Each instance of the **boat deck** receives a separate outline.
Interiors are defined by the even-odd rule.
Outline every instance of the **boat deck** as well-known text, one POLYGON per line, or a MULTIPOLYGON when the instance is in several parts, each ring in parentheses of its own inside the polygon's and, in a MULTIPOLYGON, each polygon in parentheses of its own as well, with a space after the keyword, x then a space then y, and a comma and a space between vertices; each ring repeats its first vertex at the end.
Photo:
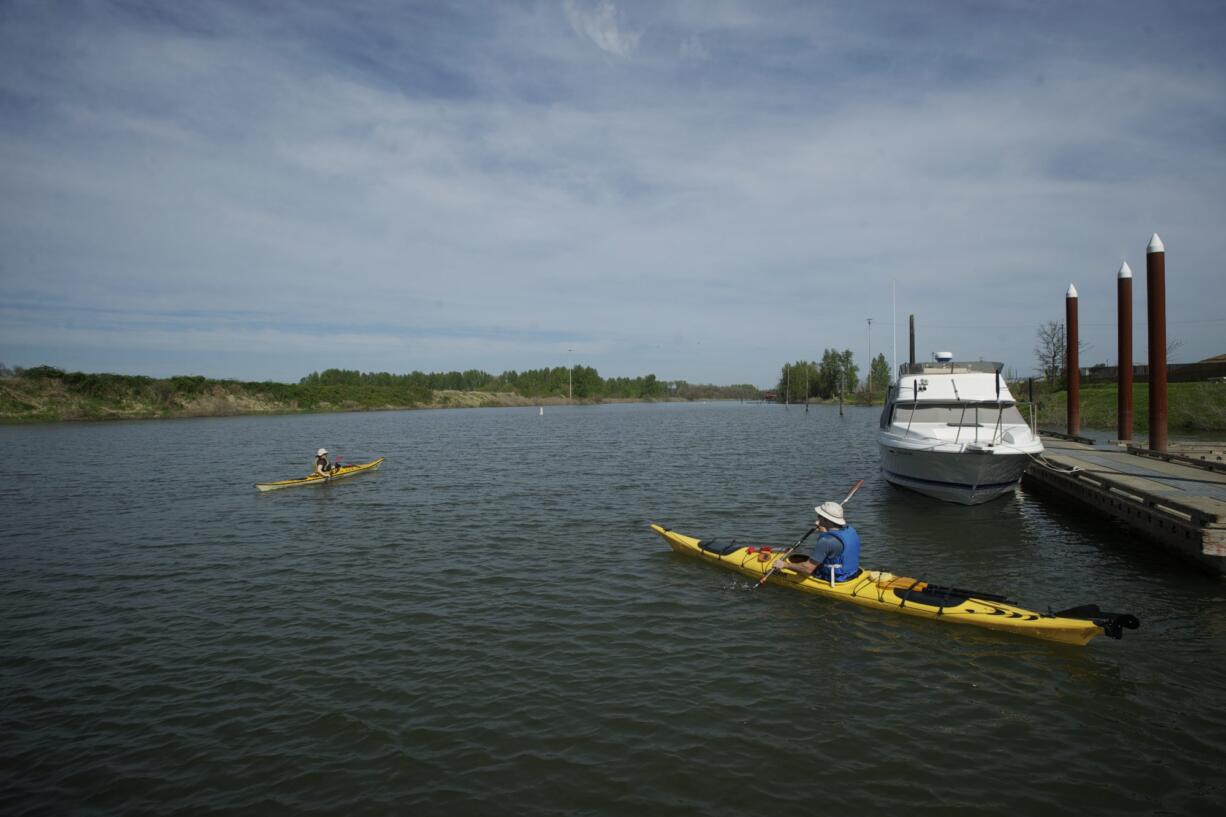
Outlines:
POLYGON ((1044 438, 1046 467, 1033 461, 1024 475, 1024 486, 1087 506, 1118 520, 1218 575, 1226 575, 1226 465, 1222 460, 1224 445, 1171 446, 1169 454, 1140 449, 1099 446, 1048 436, 1044 438))

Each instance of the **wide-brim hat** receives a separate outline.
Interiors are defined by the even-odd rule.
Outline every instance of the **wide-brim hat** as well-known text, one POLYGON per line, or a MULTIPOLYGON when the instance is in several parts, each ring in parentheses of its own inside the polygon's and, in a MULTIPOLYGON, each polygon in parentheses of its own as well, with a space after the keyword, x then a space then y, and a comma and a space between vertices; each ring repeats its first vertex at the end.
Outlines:
POLYGON ((818 515, 834 523, 839 526, 845 526, 846 522, 843 513, 842 507, 839 503, 828 501, 814 508, 818 515))
POLYGON ((326 449, 322 448, 321 448, 317 450, 316 456, 324 456, 328 453, 326 449))

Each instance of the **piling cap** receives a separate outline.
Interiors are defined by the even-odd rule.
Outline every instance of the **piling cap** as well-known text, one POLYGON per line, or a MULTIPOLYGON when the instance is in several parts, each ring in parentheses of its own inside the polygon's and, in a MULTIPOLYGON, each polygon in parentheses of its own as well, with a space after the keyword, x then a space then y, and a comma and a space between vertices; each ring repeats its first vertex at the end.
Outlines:
POLYGON ((1077 298, 1078 294, 1076 288, 1071 282, 1066 294, 1066 298, 1077 298))
POLYGON ((1118 272, 1118 279, 1128 279, 1132 278, 1132 272, 1127 262, 1125 260, 1122 264, 1118 272))
POLYGON ((1165 249, 1164 244, 1156 232, 1152 236, 1147 248, 1147 254, 1160 253, 1164 253, 1165 249))

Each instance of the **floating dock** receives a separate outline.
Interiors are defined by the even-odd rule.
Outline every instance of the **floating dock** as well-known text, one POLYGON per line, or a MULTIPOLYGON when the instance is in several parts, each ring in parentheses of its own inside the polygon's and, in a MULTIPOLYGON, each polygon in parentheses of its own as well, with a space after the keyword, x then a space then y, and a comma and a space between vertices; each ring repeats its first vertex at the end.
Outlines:
POLYGON ((1032 462, 1025 473, 1023 483, 1029 490, 1077 503, 1121 522, 1177 554, 1221 576, 1226 576, 1226 444, 1167 445, 1169 450, 1161 452, 1132 447, 1103 446, 1044 434, 1045 463, 1032 462))

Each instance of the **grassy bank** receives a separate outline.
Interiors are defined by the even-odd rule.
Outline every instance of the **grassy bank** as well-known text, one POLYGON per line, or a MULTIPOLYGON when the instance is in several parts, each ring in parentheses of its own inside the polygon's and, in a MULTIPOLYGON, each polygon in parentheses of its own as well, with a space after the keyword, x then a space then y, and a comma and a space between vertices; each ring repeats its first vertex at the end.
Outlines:
MULTIPOLYGON (((1173 432, 1207 432, 1226 431, 1226 383, 1168 383, 1168 429, 1173 432)), ((1082 427, 1114 430, 1117 426, 1117 401, 1118 389, 1115 384, 1082 385, 1080 392, 1080 414, 1082 427)), ((1037 395, 1039 425, 1061 429, 1067 422, 1067 391, 1037 395)), ((1133 384, 1133 408, 1134 432, 1144 433, 1148 427, 1149 418, 1148 405, 1149 393, 1148 384, 1133 384)))
POLYGON ((139 376, 28 370, 19 376, 0 377, 0 422, 15 423, 84 420, 171 418, 341 411, 387 410, 422 408, 531 406, 568 403, 563 397, 527 398, 512 392, 437 390, 394 385, 349 384, 345 385, 295 384, 217 380, 194 376, 161 379, 139 376))

